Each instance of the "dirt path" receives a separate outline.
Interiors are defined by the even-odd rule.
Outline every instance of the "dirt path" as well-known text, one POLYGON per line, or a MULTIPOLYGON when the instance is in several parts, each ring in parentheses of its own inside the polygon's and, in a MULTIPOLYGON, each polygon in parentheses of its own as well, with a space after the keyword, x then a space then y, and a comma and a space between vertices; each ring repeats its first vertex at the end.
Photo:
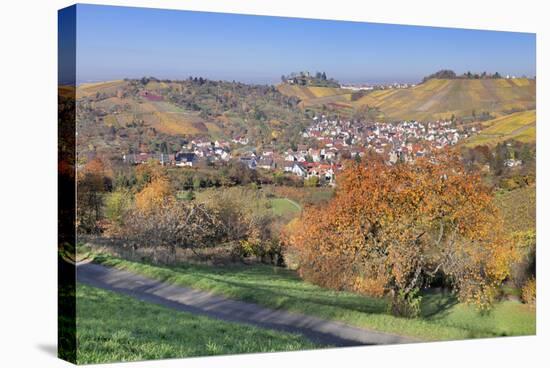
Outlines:
POLYGON ((322 344, 337 346, 347 346, 407 343, 416 341, 405 337, 377 332, 305 315, 267 308, 259 305, 225 298, 218 295, 157 281, 126 271, 115 269, 92 263, 77 265, 77 282, 104 289, 122 293, 144 301, 155 303, 182 311, 200 314, 228 321, 251 324, 261 327, 301 334, 313 341, 322 344))
POLYGON ((296 202, 293 200, 289 198, 283 198, 285 199, 297 208, 298 211, 302 211, 302 209, 301 205, 296 202))

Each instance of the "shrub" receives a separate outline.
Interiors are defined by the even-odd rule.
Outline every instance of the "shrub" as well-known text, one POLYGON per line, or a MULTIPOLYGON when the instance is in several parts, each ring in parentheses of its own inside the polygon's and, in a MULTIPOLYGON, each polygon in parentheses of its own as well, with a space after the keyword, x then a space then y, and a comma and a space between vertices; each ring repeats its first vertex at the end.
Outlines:
POLYGON ((255 257, 266 263, 280 265, 284 263, 278 236, 278 222, 272 213, 271 202, 263 192, 251 187, 237 187, 214 191, 203 191, 197 195, 197 202, 203 203, 214 212, 225 230, 224 240, 233 247, 233 256, 242 259, 249 257, 255 257))
POLYGON ((243 259, 249 257, 255 257, 263 263, 279 266, 284 266, 285 264, 284 257, 282 253, 282 248, 279 242, 273 239, 269 239, 262 242, 256 239, 245 239, 238 242, 234 248, 233 251, 234 256, 243 259))
POLYGON ((535 276, 536 272, 536 235, 534 230, 530 230, 526 231, 517 231, 512 234, 512 240, 519 253, 520 259, 512 266, 510 278, 514 285, 519 288, 523 287, 529 279, 535 276))
POLYGON ((319 184, 319 178, 316 176, 311 176, 311 177, 305 180, 304 182, 304 186, 307 187, 317 187, 319 184))
POLYGON ((407 293, 401 290, 394 295, 389 306, 390 313, 396 316, 411 318, 415 318, 419 316, 421 311, 421 303, 422 297, 418 294, 419 290, 417 288, 407 293))
POLYGON ((131 206, 133 198, 131 192, 125 188, 121 188, 116 190, 108 195, 105 202, 105 212, 106 218, 110 221, 112 226, 116 228, 121 228, 124 224, 124 220, 131 206))
POLYGON ((536 280, 535 278, 531 278, 523 285, 521 293, 521 297, 523 302, 529 305, 534 306, 536 305, 536 280))
POLYGON ((124 234, 129 243, 136 247, 168 247, 174 256, 178 247, 193 250, 216 245, 224 237, 224 228, 217 215, 204 205, 172 200, 168 200, 161 205, 143 210, 137 208, 128 213, 124 228, 124 234))

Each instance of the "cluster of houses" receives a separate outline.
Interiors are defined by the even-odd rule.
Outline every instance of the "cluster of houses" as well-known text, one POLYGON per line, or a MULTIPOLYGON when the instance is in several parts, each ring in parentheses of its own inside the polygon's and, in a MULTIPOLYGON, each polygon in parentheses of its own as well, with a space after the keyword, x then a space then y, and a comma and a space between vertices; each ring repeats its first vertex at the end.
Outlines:
POLYGON ((413 162, 416 158, 428 155, 435 150, 456 144, 461 140, 467 138, 472 132, 458 131, 451 121, 420 122, 416 121, 403 121, 398 123, 362 122, 343 120, 331 120, 324 115, 313 118, 311 125, 303 132, 303 136, 310 144, 299 145, 294 149, 279 151, 266 147, 260 152, 253 150, 241 152, 233 157, 231 150, 231 146, 248 144, 248 138, 239 136, 230 141, 202 139, 192 140, 176 154, 156 153, 127 154, 123 156, 124 163, 139 164, 153 159, 165 165, 184 166, 192 167, 204 163, 227 162, 231 160, 239 161, 250 169, 259 169, 289 173, 305 179, 317 177, 324 183, 333 184, 336 172, 342 169, 342 159, 351 159, 363 157, 369 151, 383 155, 390 165, 399 162, 413 162))
POLYGON ((470 133, 466 131, 459 132, 451 121, 439 121, 422 123, 417 121, 404 121, 397 123, 385 123, 377 122, 371 123, 334 120, 329 120, 324 116, 314 118, 314 123, 303 133, 303 137, 317 140, 320 150, 315 150, 311 153, 314 158, 323 153, 324 157, 330 160, 334 157, 342 156, 341 152, 346 152, 351 158, 358 156, 362 157, 369 150, 385 156, 391 165, 399 161, 413 162, 415 158, 424 156, 435 150, 456 144, 461 140, 468 138, 470 133))
POLYGON ((127 154, 123 155, 123 161, 128 164, 142 164, 152 160, 157 161, 164 165, 185 166, 191 167, 196 165, 201 162, 208 163, 213 163, 221 161, 229 161, 232 157, 229 142, 221 140, 212 141, 204 139, 192 140, 178 152, 173 154, 163 153, 149 153, 127 154))
POLYGON ((329 184, 333 184, 336 171, 341 170, 341 164, 331 161, 323 155, 318 155, 312 156, 314 150, 306 145, 301 145, 295 150, 290 149, 284 152, 277 152, 271 149, 265 149, 259 154, 252 151, 246 152, 239 157, 239 161, 252 169, 275 170, 286 173, 290 173, 302 178, 307 179, 313 177, 317 177, 323 182, 329 184))
MULTIPOLYGON (((218 140, 214 141, 197 139, 191 141, 178 152, 173 154, 163 153, 144 153, 124 154, 122 158, 126 164, 144 164, 152 160, 168 166, 190 167, 227 162, 231 160, 237 161, 254 170, 259 169, 289 173, 305 179, 315 176, 325 183, 329 184, 334 183, 335 172, 342 166, 334 161, 336 157, 332 151, 324 150, 317 152, 306 145, 300 145, 296 151, 290 150, 281 153, 267 147, 259 153, 254 150, 242 152, 236 157, 232 155, 229 142, 218 140)), ((244 144, 239 141, 232 143, 244 144)), ((239 138, 234 141, 243 140, 239 138)))

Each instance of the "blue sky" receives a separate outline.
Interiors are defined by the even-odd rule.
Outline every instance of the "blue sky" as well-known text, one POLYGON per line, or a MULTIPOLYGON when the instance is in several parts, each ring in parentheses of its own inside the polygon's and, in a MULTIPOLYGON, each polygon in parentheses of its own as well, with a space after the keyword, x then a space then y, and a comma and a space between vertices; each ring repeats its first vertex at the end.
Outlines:
POLYGON ((281 75, 296 71, 325 71, 327 75, 343 82, 369 82, 418 81, 424 76, 441 69, 452 69, 459 73, 466 72, 497 71, 502 74, 534 76, 536 72, 535 61, 535 34, 351 22, 211 13, 92 5, 77 5, 77 78, 79 82, 148 76, 161 78, 182 79, 192 75, 214 79, 235 80, 252 83, 278 83, 281 75))

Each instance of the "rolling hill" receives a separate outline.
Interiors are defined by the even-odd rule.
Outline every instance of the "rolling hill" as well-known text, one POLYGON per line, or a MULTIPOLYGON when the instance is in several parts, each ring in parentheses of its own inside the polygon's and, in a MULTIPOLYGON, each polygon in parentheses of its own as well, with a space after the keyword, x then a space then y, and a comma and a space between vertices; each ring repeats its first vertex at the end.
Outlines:
POLYGON ((105 125, 117 128, 125 128, 137 121, 142 121, 146 126, 154 128, 160 132, 171 135, 192 135, 209 134, 209 129, 204 120, 198 116, 197 112, 186 111, 160 97, 161 92, 175 87, 168 83, 151 81, 143 88, 151 94, 149 98, 131 93, 131 86, 127 81, 118 80, 112 81, 78 85, 77 92, 77 98, 92 97, 98 93, 106 95, 106 98, 91 100, 91 109, 105 112, 103 119, 105 125))
MULTIPOLYGON (((201 77, 182 80, 161 80, 151 77, 81 84, 77 87, 79 142, 85 151, 103 152, 115 156, 123 152, 140 150, 153 151, 158 150, 160 146, 179 147, 182 142, 191 138, 228 139, 246 135, 252 145, 262 144, 287 146, 291 144, 300 144, 303 140, 301 133, 311 120, 298 105, 298 100, 281 93, 272 85, 253 85, 237 82, 207 80, 201 77)), ((295 90, 290 93, 302 92, 313 98, 322 98, 340 93, 337 88, 312 88, 306 91, 295 90)))
POLYGON ((99 92, 100 93, 114 94, 117 90, 126 86, 127 82, 120 80, 115 80, 113 81, 102 82, 90 83, 86 83, 80 84, 77 88, 76 97, 79 98, 87 97, 95 95, 99 92))
MULTIPOLYGON (((528 143, 535 141, 535 97, 536 81, 528 79, 431 79, 412 88, 379 90, 357 93, 341 88, 291 85, 258 86, 227 82, 202 80, 166 81, 145 78, 138 80, 119 80, 78 85, 76 93, 77 99, 82 102, 78 120, 85 126, 80 139, 91 146, 129 147, 135 141, 154 145, 163 140, 177 145, 181 137, 207 136, 217 139, 246 134, 255 142, 287 145, 291 142, 297 143, 309 121, 303 108, 326 108, 343 116, 355 116, 382 121, 409 120, 432 120, 452 117, 462 118, 487 112, 496 117, 483 123, 484 130, 465 144, 470 145, 492 145, 509 138, 528 143), (106 135, 111 138, 108 143, 99 138, 106 135)), ((68 94, 69 90, 61 89, 60 94, 68 94)))
POLYGON ((476 135, 471 137, 468 141, 466 145, 470 147, 480 145, 495 145, 500 142, 513 139, 525 143, 534 143, 536 139, 536 110, 529 110, 527 111, 517 112, 512 114, 503 116, 482 123, 486 128, 476 135))
POLYGON ((344 108, 359 108, 363 106, 378 108, 385 120, 431 120, 443 118, 471 116, 473 111, 480 113, 485 111, 498 116, 506 112, 529 110, 535 109, 536 80, 520 78, 516 79, 431 79, 414 87, 405 89, 395 89, 375 90, 352 102, 350 90, 327 88, 318 91, 312 90, 312 87, 305 87, 282 85, 277 86, 280 92, 289 95, 293 95, 301 99, 301 103, 304 107, 328 104, 340 105, 344 108))

